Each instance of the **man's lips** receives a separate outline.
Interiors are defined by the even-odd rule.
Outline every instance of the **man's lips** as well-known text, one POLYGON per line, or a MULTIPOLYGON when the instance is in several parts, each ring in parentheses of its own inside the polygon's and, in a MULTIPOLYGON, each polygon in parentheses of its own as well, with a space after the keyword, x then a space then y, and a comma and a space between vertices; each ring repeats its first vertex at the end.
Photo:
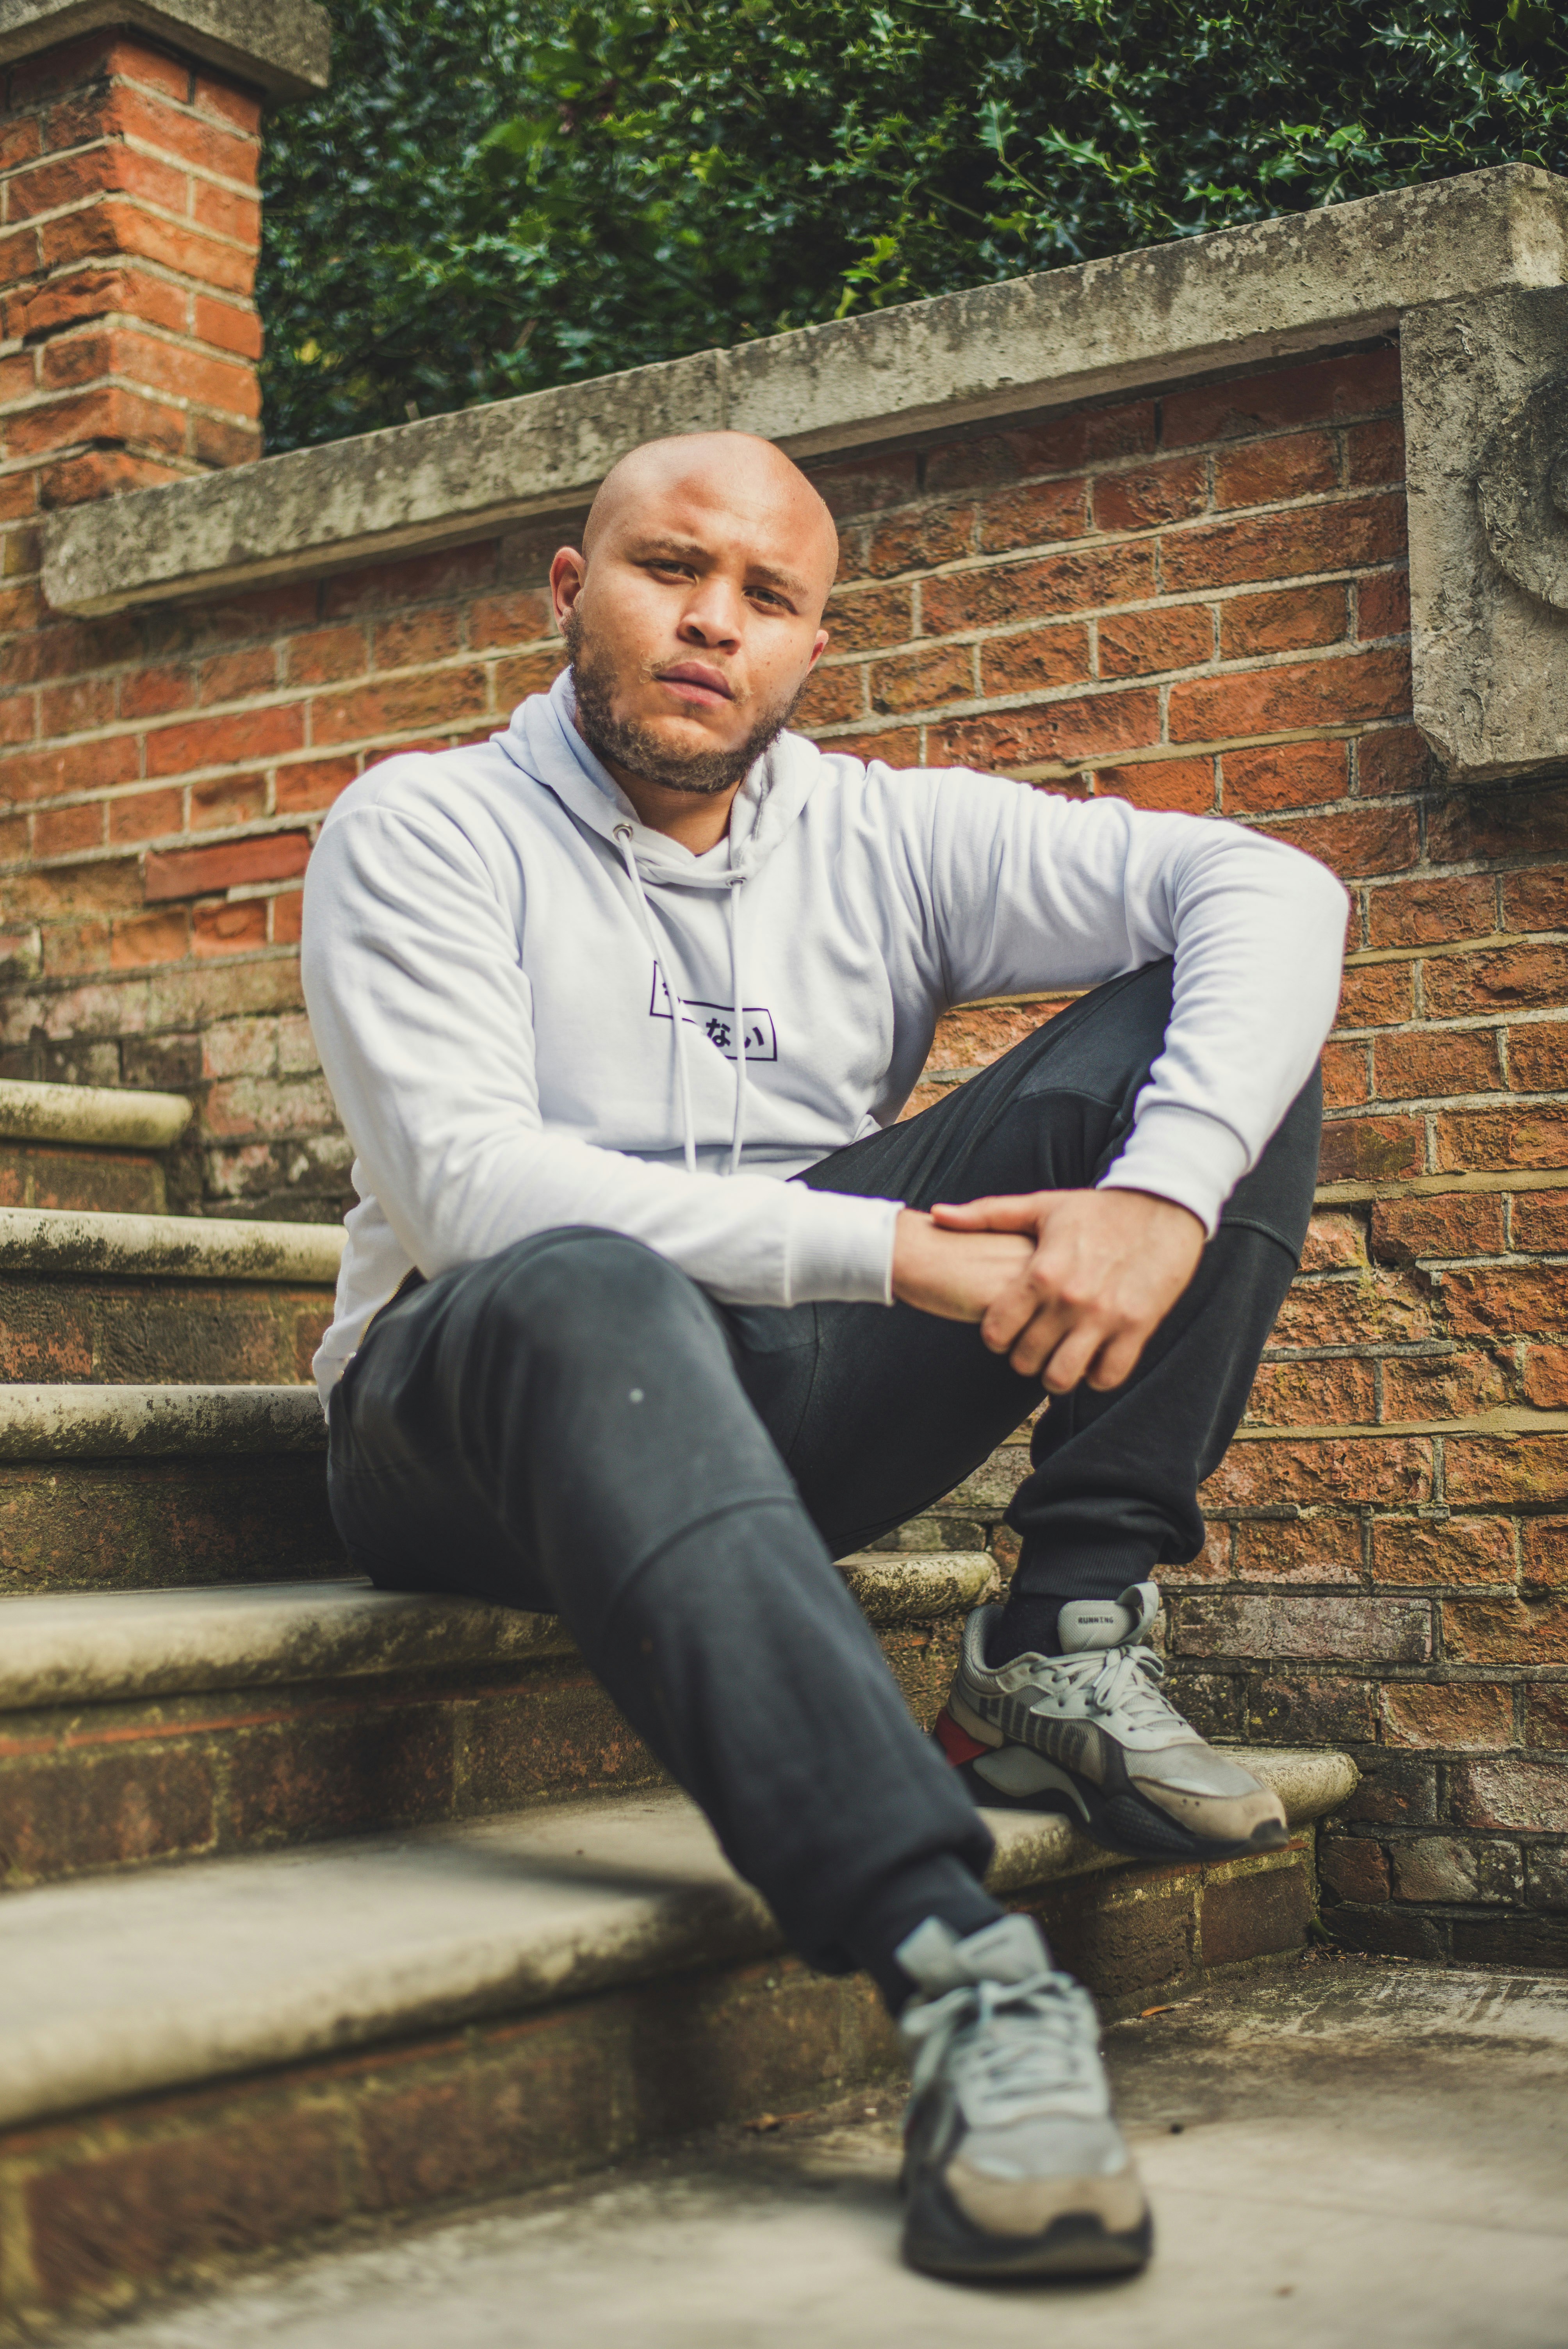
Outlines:
POLYGON ((683 699, 700 707, 714 707, 734 698, 733 692, 719 671, 701 663, 682 663, 660 673, 657 681, 683 699))

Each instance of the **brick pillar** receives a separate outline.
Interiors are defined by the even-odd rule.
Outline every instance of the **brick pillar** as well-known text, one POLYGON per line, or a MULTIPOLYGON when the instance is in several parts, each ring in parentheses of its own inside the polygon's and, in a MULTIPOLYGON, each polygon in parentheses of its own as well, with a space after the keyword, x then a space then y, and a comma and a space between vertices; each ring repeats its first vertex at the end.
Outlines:
POLYGON ((257 185, 262 93, 207 64, 176 54, 139 32, 109 27, 26 57, 11 67, 0 126, 0 502, 8 519, 250 459, 261 454, 257 366, 263 337, 251 294, 261 233, 257 185))

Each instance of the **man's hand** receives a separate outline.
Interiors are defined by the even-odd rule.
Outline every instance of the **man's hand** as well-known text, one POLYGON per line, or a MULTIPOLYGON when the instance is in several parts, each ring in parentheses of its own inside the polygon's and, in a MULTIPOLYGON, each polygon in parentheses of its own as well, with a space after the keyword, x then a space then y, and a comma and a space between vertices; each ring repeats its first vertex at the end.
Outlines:
POLYGON ((1202 1223, 1189 1210, 1151 1194, 1121 1190, 1088 1190, 995 1197, 934 1208, 930 1218, 907 1210, 899 1217, 893 1260, 893 1291, 900 1299, 945 1318, 979 1322, 984 1342, 1024 1376, 1039 1375, 1049 1392, 1065 1394, 1083 1380, 1099 1392, 1118 1387, 1131 1374, 1149 1339, 1187 1286, 1196 1268, 1206 1238, 1202 1223))

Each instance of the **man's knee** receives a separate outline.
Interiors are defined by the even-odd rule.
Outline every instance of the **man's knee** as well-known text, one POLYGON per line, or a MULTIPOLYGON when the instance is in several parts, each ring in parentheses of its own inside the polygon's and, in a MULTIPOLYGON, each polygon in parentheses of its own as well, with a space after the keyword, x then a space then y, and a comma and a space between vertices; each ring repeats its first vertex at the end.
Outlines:
POLYGON ((1037 1058, 1033 1081, 1026 1090, 1074 1092, 1106 1104, 1121 1103, 1162 1051, 1173 1006, 1173 964, 1164 957, 1094 989, 1069 1010, 1044 1025, 1033 1039, 1037 1058))
POLYGON ((699 1293, 686 1277, 656 1252, 630 1237, 595 1226, 563 1226, 517 1243, 468 1272, 476 1318, 492 1333, 531 1353, 546 1352, 559 1359, 580 1350, 598 1361, 635 1329, 701 1309, 699 1293))
POLYGON ((1221 1218, 1224 1226, 1248 1226, 1274 1238, 1299 1263, 1315 1201, 1323 1122, 1323 1092, 1320 1069, 1315 1069, 1252 1170, 1234 1189, 1221 1218))

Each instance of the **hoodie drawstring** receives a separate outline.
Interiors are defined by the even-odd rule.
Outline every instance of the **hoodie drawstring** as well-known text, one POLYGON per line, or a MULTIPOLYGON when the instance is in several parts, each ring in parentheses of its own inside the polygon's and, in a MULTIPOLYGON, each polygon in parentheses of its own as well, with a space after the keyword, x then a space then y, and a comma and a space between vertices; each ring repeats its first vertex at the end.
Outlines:
MULTIPOLYGON (((684 1160, 687 1173, 697 1172, 696 1138, 686 1046, 684 1001, 672 986, 665 965, 646 891, 633 852, 633 827, 624 823, 614 827, 614 836, 633 886, 639 915, 653 956, 655 970, 671 1011, 676 1089, 682 1123, 684 1160)), ((728 905, 733 988, 733 1015, 736 1058, 736 1099, 728 1170, 731 1176, 739 1170, 744 1143, 748 1084, 744 997, 738 914, 738 893, 746 875, 738 873, 729 878, 728 905)))
POLYGON ((688 1174, 697 1172, 695 1125, 691 1104, 686 1050, 684 1000, 669 982, 643 881, 632 849, 633 831, 629 824, 615 825, 613 833, 634 888, 635 900, 659 980, 670 1009, 676 1090, 682 1123, 684 1160, 688 1174))
POLYGON ((747 1040, 743 1002, 743 988, 738 914, 738 897, 744 876, 738 874, 731 878, 728 900, 733 993, 733 1013, 736 1052, 736 1096, 729 1169, 731 1176, 739 1170, 743 1144, 748 1080, 747 1066, 747 1040))

